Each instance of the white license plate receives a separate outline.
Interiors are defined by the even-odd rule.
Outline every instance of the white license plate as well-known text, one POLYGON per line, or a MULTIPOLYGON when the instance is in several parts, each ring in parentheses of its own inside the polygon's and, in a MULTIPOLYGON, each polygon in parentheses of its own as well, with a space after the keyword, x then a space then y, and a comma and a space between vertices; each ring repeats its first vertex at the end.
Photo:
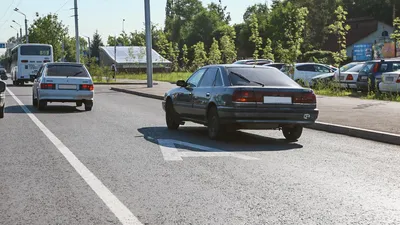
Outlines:
POLYGON ((290 97, 284 97, 268 96, 264 96, 264 103, 267 104, 292 104, 292 98, 290 97))
POLYGON ((389 81, 390 82, 394 81, 394 77, 387 77, 386 76, 385 81, 389 81))
POLYGON ((30 70, 31 68, 32 70, 37 69, 38 66, 33 64, 30 64, 28 65, 30 70))
POLYGON ((361 80, 368 80, 368 77, 367 76, 363 76, 362 75, 361 80))
POLYGON ((63 84, 59 85, 58 86, 59 89, 74 90, 76 89, 76 85, 72 85, 63 84))

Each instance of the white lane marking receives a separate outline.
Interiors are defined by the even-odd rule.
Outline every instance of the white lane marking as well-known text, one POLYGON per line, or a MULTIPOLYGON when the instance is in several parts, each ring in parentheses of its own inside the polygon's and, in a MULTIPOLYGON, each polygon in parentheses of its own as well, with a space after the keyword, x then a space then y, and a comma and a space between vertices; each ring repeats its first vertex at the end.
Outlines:
POLYGON ((245 160, 259 160, 258 158, 247 156, 242 154, 224 151, 223 150, 209 147, 190 143, 171 139, 158 139, 159 146, 164 158, 164 160, 169 161, 183 161, 182 157, 232 157, 245 160), (204 152, 182 151, 178 151, 176 145, 187 146, 204 152))
POLYGON ((66 159, 77 172, 85 181, 97 195, 107 206, 110 209, 123 225, 143 225, 124 204, 102 183, 81 161, 59 140, 38 118, 16 97, 12 91, 7 88, 8 92, 21 107, 30 118, 57 148, 66 159))

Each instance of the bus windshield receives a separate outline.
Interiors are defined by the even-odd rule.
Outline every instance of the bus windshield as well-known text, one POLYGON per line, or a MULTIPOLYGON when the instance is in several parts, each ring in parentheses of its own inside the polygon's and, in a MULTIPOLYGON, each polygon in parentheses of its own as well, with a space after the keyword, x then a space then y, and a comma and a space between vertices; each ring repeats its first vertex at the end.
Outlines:
POLYGON ((20 49, 20 53, 21 55, 25 55, 43 56, 50 56, 51 52, 51 48, 48 46, 21 46, 20 49))

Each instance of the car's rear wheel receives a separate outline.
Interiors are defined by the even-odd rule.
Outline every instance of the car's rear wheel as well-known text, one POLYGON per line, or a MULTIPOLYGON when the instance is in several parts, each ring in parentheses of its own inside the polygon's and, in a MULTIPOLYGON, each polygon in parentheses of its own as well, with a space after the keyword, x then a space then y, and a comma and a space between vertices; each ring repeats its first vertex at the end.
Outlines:
POLYGON ((207 120, 208 134, 210 139, 215 140, 220 138, 221 137, 224 130, 224 126, 222 125, 221 125, 219 116, 216 107, 211 107, 208 112, 207 116, 208 122, 207 120))
POLYGON ((5 107, 4 104, 1 108, 0 106, 0 118, 4 118, 5 111, 5 107))
POLYGON ((44 110, 44 109, 47 105, 47 101, 43 100, 38 100, 38 109, 40 110, 44 110))
POLYGON ((32 104, 35 108, 38 104, 38 102, 37 98, 35 99, 33 92, 32 94, 32 104))
POLYGON ((93 107, 93 101, 86 101, 85 104, 85 111, 91 111, 93 107))
POLYGON ((297 141, 301 136, 302 135, 303 127, 298 125, 296 125, 292 127, 283 127, 282 130, 284 136, 288 141, 293 142, 297 141))
POLYGON ((171 100, 168 100, 166 104, 166 115, 165 113, 166 118, 166 122, 168 129, 172 130, 176 130, 178 129, 180 125, 179 116, 176 112, 174 108, 171 100))

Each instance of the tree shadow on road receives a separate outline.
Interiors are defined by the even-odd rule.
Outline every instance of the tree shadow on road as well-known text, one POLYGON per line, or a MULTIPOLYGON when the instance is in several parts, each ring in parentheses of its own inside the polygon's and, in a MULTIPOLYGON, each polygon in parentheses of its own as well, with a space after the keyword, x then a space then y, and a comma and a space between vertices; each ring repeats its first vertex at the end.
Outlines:
MULTIPOLYGON (((83 110, 78 109, 74 106, 48 105, 45 109, 40 111, 35 107, 31 105, 26 105, 26 106, 32 113, 39 114, 60 114, 75 113, 86 112, 83 110)), ((21 114, 25 113, 21 106, 17 105, 13 105, 11 106, 6 106, 5 111, 5 113, 11 113, 16 114, 21 113, 21 114)))
POLYGON ((146 127, 138 129, 138 130, 146 140, 159 145, 158 139, 167 139, 190 143, 232 152, 245 151, 284 151, 302 148, 303 146, 297 143, 290 143, 283 139, 278 139, 242 132, 240 131, 227 133, 224 137, 217 141, 210 140, 208 137, 208 130, 204 127, 183 127, 176 131, 169 130, 165 127, 146 127))

